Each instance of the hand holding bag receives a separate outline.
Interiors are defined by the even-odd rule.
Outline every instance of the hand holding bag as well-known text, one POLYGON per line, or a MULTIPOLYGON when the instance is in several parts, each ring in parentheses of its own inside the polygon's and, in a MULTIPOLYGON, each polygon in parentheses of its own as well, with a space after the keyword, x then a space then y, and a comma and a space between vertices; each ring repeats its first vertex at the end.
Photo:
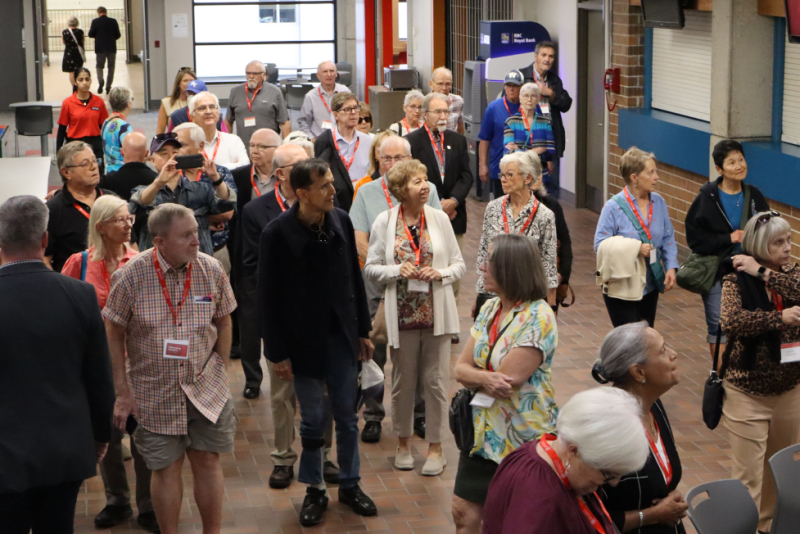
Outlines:
POLYGON ((717 373, 717 367, 719 360, 719 356, 721 336, 721 326, 718 332, 716 346, 711 373, 705 384, 702 405, 702 411, 703 419, 706 425, 710 430, 714 430, 718 425, 722 415, 724 396, 723 380, 727 365, 727 359, 733 340, 729 340, 728 344, 723 355, 723 364, 718 376, 717 373))

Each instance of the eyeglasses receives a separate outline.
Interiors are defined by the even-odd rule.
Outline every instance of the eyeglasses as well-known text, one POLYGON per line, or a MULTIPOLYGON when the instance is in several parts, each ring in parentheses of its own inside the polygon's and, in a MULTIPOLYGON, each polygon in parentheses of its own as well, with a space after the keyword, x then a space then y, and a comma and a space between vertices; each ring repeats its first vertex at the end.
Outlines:
POLYGON ((219 106, 215 104, 210 105, 200 106, 199 106, 195 108, 195 112, 200 112, 202 113, 208 111, 215 111, 219 110, 219 106))
POLYGON ((515 176, 520 175, 521 175, 521 173, 515 172, 513 173, 503 173, 499 176, 502 178, 504 178, 508 180, 512 180, 515 176))
POLYGON ((380 158, 381 161, 387 164, 394 162, 400 162, 405 160, 411 156, 407 155, 399 155, 393 157, 389 156, 385 156, 380 158))
POLYGON ((120 225, 124 225, 127 223, 131 225, 135 224, 135 215, 131 215, 127 216, 119 217, 110 219, 106 222, 111 222, 120 225))
POLYGON ((428 113, 435 116, 446 116, 450 114, 450 110, 448 109, 442 109, 440 110, 428 110, 427 114, 428 113))
POLYGON ((768 222, 771 218, 776 217, 781 217, 780 213, 774 210, 770 210, 769 212, 766 212, 759 215, 756 221, 755 228, 758 228, 762 224, 768 222))
POLYGON ((277 148, 277 146, 271 145, 255 144, 251 143, 249 146, 250 149, 265 150, 272 148, 277 148))
POLYGON ((180 73, 181 72, 193 71, 193 68, 191 67, 181 67, 178 72, 180 73))
POLYGON ((452 88, 453 84, 452 82, 434 82, 436 81, 432 82, 438 87, 447 88, 452 88))
POLYGON ((347 114, 351 114, 358 113, 360 109, 360 107, 359 106, 356 106, 352 107, 342 108, 338 111, 341 113, 347 114))
POLYGON ((370 116, 366 116, 364 117, 360 117, 358 121, 358 124, 361 124, 365 122, 372 123, 372 117, 370 116))
POLYGON ((259 76, 264 74, 264 72, 246 72, 246 76, 250 77, 251 76, 256 77, 254 76, 259 76))
POLYGON ((84 169, 88 169, 94 166, 99 166, 101 161, 98 159, 90 159, 78 164, 67 165, 66 168, 77 168, 79 167, 84 169))
POLYGON ((421 106, 415 105, 408 105, 410 106, 406 106, 408 110, 414 112, 418 112, 422 109, 421 106))

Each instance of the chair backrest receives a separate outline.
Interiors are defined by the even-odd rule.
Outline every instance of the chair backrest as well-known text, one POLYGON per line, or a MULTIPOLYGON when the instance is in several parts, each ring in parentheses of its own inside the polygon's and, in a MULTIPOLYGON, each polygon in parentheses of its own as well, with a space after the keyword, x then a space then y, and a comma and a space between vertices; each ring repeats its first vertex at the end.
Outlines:
POLYGON ((770 458, 769 462, 774 477, 777 490, 777 497, 771 530, 771 534, 779 534, 796 533, 800 524, 800 443, 781 450, 770 458))
POLYGON ((306 94, 313 89, 313 85, 309 84, 287 84, 287 107, 292 110, 300 110, 303 104, 306 94))
POLYGON ((52 107, 43 105, 41 106, 36 105, 34 106, 23 106, 15 108, 15 118, 16 130, 19 135, 28 136, 40 136, 50 134, 53 129, 53 120, 52 107))
POLYGON ((347 62, 337 62, 336 65, 338 73, 337 82, 341 84, 349 87, 352 82, 352 65, 347 62))
POLYGON ((267 75, 266 80, 269 83, 274 84, 278 84, 278 76, 279 74, 276 63, 265 63, 266 75, 267 75))
POLYGON ((686 496, 688 507, 687 513, 699 534, 752 534, 756 532, 758 526, 759 514, 754 502, 743 483, 738 480, 722 480, 713 482, 702 484, 691 489, 686 496), (708 499, 694 503, 702 494, 707 494, 708 499))

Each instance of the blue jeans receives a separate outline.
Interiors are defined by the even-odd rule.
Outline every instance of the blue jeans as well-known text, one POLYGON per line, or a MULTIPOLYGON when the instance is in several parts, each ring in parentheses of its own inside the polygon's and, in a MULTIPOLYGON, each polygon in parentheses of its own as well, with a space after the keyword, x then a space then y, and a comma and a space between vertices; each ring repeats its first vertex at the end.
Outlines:
MULTIPOLYGON (((717 341, 717 337, 719 330, 719 324, 721 308, 722 284, 721 280, 714 284, 708 293, 701 294, 704 306, 705 317, 707 325, 707 342, 714 345, 717 341)), ((727 343, 726 335, 723 332, 720 343, 727 343)))
POLYGON ((331 411, 335 422, 340 489, 348 489, 356 486, 360 480, 360 464, 358 446, 358 417, 356 409, 358 390, 358 366, 353 361, 352 350, 344 335, 334 335, 329 344, 325 381, 295 375, 294 380, 295 390, 301 413, 300 434, 303 448, 300 460, 298 481, 305 484, 314 485, 323 483, 322 470, 324 455, 324 438, 331 411), (325 401, 323 386, 327 385, 329 403, 325 401))

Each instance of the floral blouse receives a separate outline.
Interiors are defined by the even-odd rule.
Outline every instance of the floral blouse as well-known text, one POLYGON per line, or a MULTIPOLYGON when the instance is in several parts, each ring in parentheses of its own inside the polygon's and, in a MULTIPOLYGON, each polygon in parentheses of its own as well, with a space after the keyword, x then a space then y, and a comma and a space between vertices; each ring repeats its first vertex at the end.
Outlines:
MULTIPOLYGON (((433 308, 433 295, 429 285, 429 289, 427 293, 408 291, 408 281, 404 278, 397 280, 397 296, 399 331, 409 330, 432 329, 434 325, 433 308)), ((406 262, 415 263, 416 257, 405 230, 402 217, 398 216, 395 237, 395 263, 400 265, 406 262)), ((433 257, 428 229, 426 224, 420 244, 421 248, 419 268, 432 265, 433 257)))
MULTIPOLYGON (((525 231, 525 235, 535 240, 538 244, 548 282, 548 288, 558 288, 557 258, 557 242, 555 216, 552 211, 539 201, 537 212, 534 219, 525 231)), ((485 293, 481 264, 488 260, 488 249, 494 236, 505 233, 502 204, 507 195, 489 202, 485 211, 483 229, 480 240, 477 261, 478 272, 477 293, 485 293)), ((506 206, 506 214, 510 232, 518 234, 525 224, 533 208, 535 196, 531 195, 531 198, 515 219, 509 201, 506 206)))
MULTIPOLYGON (((558 414, 551 374, 551 364, 558 341, 556 321, 554 313, 544 299, 520 304, 504 317, 498 327, 498 332, 502 332, 491 355, 492 368, 498 369, 506 356, 512 349, 520 347, 535 347, 543 352, 543 361, 528 380, 507 399, 496 399, 490 408, 472 407, 475 431, 475 443, 471 453, 499 463, 510 453, 526 442, 538 438, 543 434, 554 432, 558 414)), ((500 298, 494 298, 484 305, 470 333, 476 342, 472 361, 479 369, 487 369, 487 358, 489 354, 489 332, 492 321, 500 306, 500 298)))

